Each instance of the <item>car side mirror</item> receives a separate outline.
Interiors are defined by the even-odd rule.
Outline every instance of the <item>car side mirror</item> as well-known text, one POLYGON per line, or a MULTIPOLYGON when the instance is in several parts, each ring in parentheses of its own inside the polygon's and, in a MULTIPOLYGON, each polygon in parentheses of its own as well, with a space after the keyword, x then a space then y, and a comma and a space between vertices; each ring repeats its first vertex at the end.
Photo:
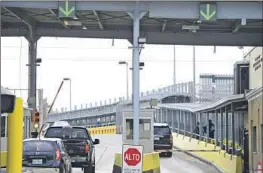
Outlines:
POLYGON ((95 139, 93 143, 95 145, 100 143, 99 139, 95 139))
POLYGON ((31 132, 31 137, 33 138, 37 138, 38 134, 38 132, 31 132))

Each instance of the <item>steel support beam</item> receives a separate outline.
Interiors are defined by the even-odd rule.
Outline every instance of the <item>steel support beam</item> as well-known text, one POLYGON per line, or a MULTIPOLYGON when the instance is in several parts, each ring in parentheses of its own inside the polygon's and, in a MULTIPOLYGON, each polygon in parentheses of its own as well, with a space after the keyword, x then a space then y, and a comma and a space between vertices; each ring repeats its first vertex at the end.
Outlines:
POLYGON ((206 120, 206 146, 208 142, 209 144, 209 138, 210 140, 209 135, 209 129, 210 131, 209 126, 209 113, 204 113, 206 120))
POLYGON ((3 8, 13 16, 29 27, 33 28, 34 27, 35 27, 37 21, 26 13, 25 11, 24 13, 22 9, 18 9, 3 7, 3 8))
POLYGON ((167 20, 164 20, 161 31, 164 32, 166 28, 167 20))
POLYGON ((226 120, 225 129, 226 135, 225 133, 226 137, 226 145, 225 150, 228 154, 229 147, 229 143, 228 141, 229 139, 229 134, 228 136, 229 131, 229 127, 228 129, 229 125, 229 120, 228 122, 229 118, 228 114, 229 115, 228 113, 227 106, 225 106, 225 113, 226 111, 225 120, 226 120))
POLYGON ((218 133, 219 135, 218 129, 219 131, 218 124, 218 111, 216 108, 214 112, 215 116, 215 130, 216 128, 215 133, 215 147, 219 145, 217 145, 218 143, 218 137, 219 139, 218 133))
POLYGON ((49 9, 50 13, 52 13, 58 21, 64 28, 69 29, 71 29, 66 25, 65 24, 58 16, 52 9, 49 9))
MULTIPOLYGON (((141 37, 146 37, 146 44, 155 44, 178 45, 204 45, 227 46, 263 46, 263 33, 234 33, 236 34, 230 33, 198 33, 194 34, 189 32, 185 33, 175 33, 177 34, 166 32, 153 32, 141 31, 141 37)), ((111 38, 120 39, 126 39, 130 40, 134 37, 132 31, 126 30, 116 31, 118 30, 73 30, 69 31, 65 29, 42 28, 35 30, 37 36, 50 37, 67 37, 90 38, 98 38, 113 39, 111 38)), ((2 28, 2 37, 5 36, 11 37, 14 36, 24 36, 28 34, 28 32, 26 29, 10 28, 2 28)))
MULTIPOLYGON (((190 19, 195 20, 199 18, 199 6, 200 2, 189 2, 169 1, 163 2, 152 1, 148 2, 141 2, 139 5, 141 11, 149 11, 149 17, 169 18, 190 19)), ((240 19, 244 18, 249 19, 263 19, 262 12, 262 2, 258 2, 254 1, 255 2, 217 2, 217 19, 240 19)), ((118 11, 131 12, 135 10, 135 2, 109 2, 104 2, 78 1, 76 1, 76 10, 79 11, 87 10, 106 11, 118 11)), ((37 3, 33 1, 26 1, 28 2, 20 1, 5 1, 0 3, 2 7, 3 6, 11 7, 30 8, 58 9, 58 1, 43 1, 37 3)))
POLYGON ((231 103, 231 117, 232 115, 231 124, 232 138, 232 149, 231 156, 232 158, 233 154, 235 154, 235 114, 234 107, 234 103, 231 103))
POLYGON ((97 20, 100 28, 102 30, 104 30, 104 27, 97 12, 94 10, 93 9, 93 13, 97 20))
POLYGON ((36 108, 36 99, 37 81, 37 65, 36 61, 37 57, 37 40, 40 38, 34 35, 36 34, 32 33, 31 32, 32 37, 27 37, 29 49, 28 52, 28 89, 29 87, 28 94, 28 100, 27 100, 29 108, 33 108, 33 112, 36 108))
POLYGON ((221 149, 223 149, 223 145, 224 145, 223 141, 224 137, 224 115, 223 108, 220 108, 220 128, 221 126, 220 131, 220 145, 221 149))

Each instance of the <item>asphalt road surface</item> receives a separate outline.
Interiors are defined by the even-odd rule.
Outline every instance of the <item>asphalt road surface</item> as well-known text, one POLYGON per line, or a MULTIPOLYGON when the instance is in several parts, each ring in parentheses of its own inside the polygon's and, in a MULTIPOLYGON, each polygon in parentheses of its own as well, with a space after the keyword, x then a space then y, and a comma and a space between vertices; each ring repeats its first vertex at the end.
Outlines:
MULTIPOLYGON (((176 172, 177 173, 218 173, 218 171, 212 167, 188 155, 181 152, 174 152, 173 157, 169 158, 161 157, 161 173, 172 173, 176 172)), ((100 144, 96 146, 96 173, 112 173, 112 171, 114 160, 114 154, 117 152, 121 152, 122 148, 122 139, 121 135, 101 135, 99 136, 93 136, 93 140, 96 138, 100 139, 100 144)), ((73 173, 82 173, 81 169, 79 169, 75 168, 74 170, 73 168, 73 173)), ((2 173, 6 172, 2 171, 2 173)))

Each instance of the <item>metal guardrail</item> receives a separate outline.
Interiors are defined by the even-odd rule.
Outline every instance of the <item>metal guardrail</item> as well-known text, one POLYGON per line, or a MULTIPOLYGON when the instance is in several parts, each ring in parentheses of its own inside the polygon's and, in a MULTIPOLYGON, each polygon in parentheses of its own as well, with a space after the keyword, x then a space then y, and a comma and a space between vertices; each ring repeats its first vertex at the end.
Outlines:
MULTIPOLYGON (((150 90, 145 92, 141 92, 140 97, 141 95, 141 98, 152 96, 159 95, 163 94, 168 93, 178 92, 191 94, 192 92, 193 82, 184 82, 186 83, 181 83, 174 85, 170 85, 166 87, 150 90)), ((73 111, 81 110, 86 109, 91 109, 106 106, 115 105, 118 103, 129 99, 133 97, 131 96, 129 96, 129 98, 122 97, 110 99, 93 103, 92 102, 88 104, 81 104, 80 107, 79 107, 75 105, 73 111)), ((66 107, 60 109, 60 111, 57 109, 50 114, 52 115, 58 114, 60 113, 69 112, 66 107)))

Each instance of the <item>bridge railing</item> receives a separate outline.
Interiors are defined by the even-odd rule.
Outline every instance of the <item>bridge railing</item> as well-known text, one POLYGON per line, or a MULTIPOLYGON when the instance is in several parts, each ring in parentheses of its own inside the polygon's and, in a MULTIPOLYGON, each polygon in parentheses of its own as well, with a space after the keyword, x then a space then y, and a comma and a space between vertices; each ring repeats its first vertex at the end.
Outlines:
MULTIPOLYGON (((141 98, 158 95, 169 93, 177 92, 191 94, 193 93, 193 82, 185 82, 183 83, 179 83, 175 85, 171 85, 161 88, 150 90, 145 92, 141 92, 141 98)), ((100 107, 104 107, 114 105, 122 101, 131 99, 132 97, 133 96, 129 96, 129 98, 122 97, 105 100, 102 100, 98 102, 82 104, 79 107, 75 105, 73 111, 87 109, 95 109, 100 107)), ((56 110, 51 112, 50 115, 55 115, 60 113, 69 112, 66 107, 60 109, 60 112, 57 108, 56 110)))
POLYGON ((238 156, 243 155, 243 148, 240 144, 236 143, 235 142, 235 147, 234 152, 232 146, 232 141, 230 140, 228 140, 228 147, 226 144, 227 141, 225 139, 222 141, 219 139, 212 138, 208 137, 204 134, 200 135, 190 131, 186 131, 181 129, 175 128, 173 128, 172 131, 178 134, 183 135, 187 137, 190 137, 196 139, 200 141, 206 142, 210 144, 212 144, 218 147, 220 147, 220 149, 225 151, 226 153, 231 154, 238 156))

